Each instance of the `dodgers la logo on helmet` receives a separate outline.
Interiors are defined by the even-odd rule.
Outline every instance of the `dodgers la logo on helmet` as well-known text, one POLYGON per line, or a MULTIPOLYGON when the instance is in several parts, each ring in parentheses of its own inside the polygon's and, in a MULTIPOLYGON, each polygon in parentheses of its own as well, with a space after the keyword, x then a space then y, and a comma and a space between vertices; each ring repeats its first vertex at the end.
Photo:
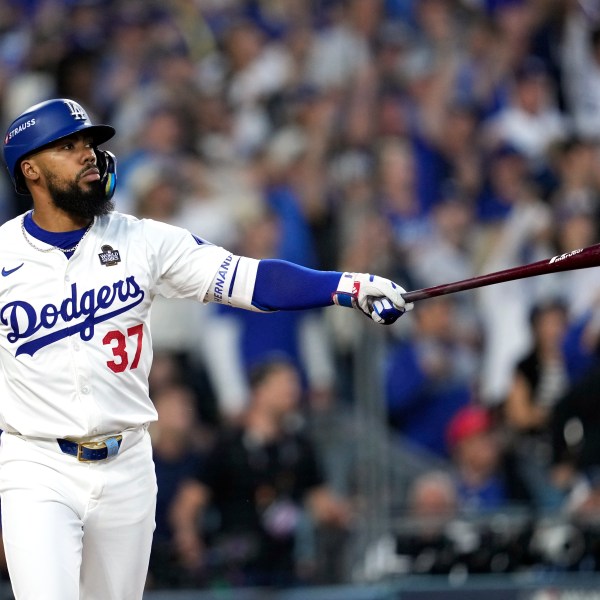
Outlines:
POLYGON ((94 145, 102 144, 114 136, 115 132, 113 127, 106 125, 93 125, 82 105, 71 99, 60 98, 46 101, 32 106, 15 119, 8 129, 4 138, 4 158, 12 181, 17 192, 28 194, 20 168, 20 163, 23 158, 50 143, 62 138, 84 130, 92 137, 94 145))
POLYGON ((75 120, 89 120, 86 112, 81 105, 76 102, 72 100, 65 99, 64 102, 69 107, 71 114, 75 120))

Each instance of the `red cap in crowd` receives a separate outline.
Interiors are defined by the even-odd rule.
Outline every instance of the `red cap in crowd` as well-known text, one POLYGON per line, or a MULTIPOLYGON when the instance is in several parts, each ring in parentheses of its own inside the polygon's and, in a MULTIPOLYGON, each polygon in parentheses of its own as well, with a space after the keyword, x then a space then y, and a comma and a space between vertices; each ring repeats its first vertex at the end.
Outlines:
POLYGON ((447 443, 451 449, 458 443, 464 439, 472 435, 488 431, 490 430, 492 422, 489 412, 485 408, 478 406, 466 406, 458 411, 451 420, 446 431, 447 443))

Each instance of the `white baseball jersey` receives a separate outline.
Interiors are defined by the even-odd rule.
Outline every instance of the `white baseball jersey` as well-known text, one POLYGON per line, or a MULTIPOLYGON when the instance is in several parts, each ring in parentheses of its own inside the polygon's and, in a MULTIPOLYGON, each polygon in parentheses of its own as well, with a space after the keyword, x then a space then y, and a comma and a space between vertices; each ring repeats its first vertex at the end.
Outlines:
MULTIPOLYGON (((57 249, 44 253, 28 244, 22 229, 22 215, 7 222, 0 228, 0 364, 4 375, 0 395, 0 428, 26 436, 50 438, 64 437, 83 438, 117 432, 156 420, 157 414, 148 395, 148 376, 152 360, 149 314, 154 296, 195 298, 201 301, 223 302, 248 308, 255 277, 257 261, 236 257, 223 248, 209 244, 183 229, 151 220, 141 220, 116 212, 96 219, 89 232, 69 260, 57 249)), ((38 248, 52 248, 35 238, 29 238, 38 248)))

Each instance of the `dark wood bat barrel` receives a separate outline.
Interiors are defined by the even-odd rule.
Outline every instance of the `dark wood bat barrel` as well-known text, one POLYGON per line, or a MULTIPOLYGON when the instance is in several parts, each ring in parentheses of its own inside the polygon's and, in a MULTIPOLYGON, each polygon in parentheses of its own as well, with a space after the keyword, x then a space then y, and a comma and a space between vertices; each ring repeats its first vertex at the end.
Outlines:
POLYGON ((600 243, 595 245, 579 249, 536 262, 507 269, 459 281, 407 292, 401 295, 408 303, 424 299, 509 281, 546 274, 592 267, 600 266, 600 243))

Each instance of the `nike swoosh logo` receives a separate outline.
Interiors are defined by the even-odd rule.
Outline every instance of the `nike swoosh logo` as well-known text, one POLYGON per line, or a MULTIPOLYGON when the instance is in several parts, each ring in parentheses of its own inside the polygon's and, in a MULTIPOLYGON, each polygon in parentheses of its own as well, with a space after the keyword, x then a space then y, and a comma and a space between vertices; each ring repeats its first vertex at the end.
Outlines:
POLYGON ((1 273, 3 277, 5 277, 13 273, 19 269, 25 264, 23 263, 20 264, 20 265, 12 269, 5 269, 7 268, 3 267, 1 273))

